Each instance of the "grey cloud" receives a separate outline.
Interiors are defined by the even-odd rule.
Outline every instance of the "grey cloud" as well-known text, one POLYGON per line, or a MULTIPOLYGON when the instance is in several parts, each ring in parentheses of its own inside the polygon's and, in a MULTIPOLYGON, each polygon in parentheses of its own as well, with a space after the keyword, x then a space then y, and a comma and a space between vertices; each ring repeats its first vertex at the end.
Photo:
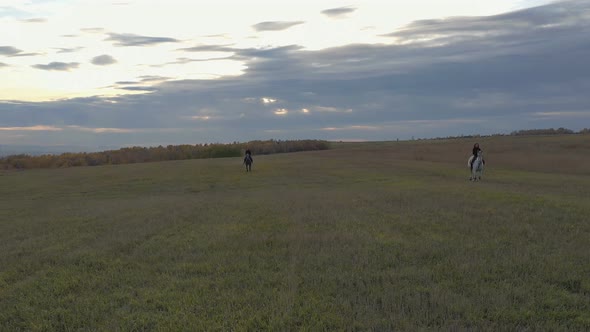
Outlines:
POLYGON ((179 42, 179 40, 173 38, 165 37, 156 37, 144 36, 132 34, 125 34, 109 33, 109 37, 104 40, 111 41, 115 41, 114 45, 119 46, 141 46, 154 45, 164 43, 170 43, 179 42))
POLYGON ((102 33, 106 30, 103 28, 95 27, 93 28, 81 28, 80 31, 86 33, 102 33))
POLYGON ((212 34, 210 35, 205 35, 202 37, 211 38, 224 38, 229 36, 226 34, 212 34))
POLYGON ((3 55, 13 57, 19 57, 30 56, 41 55, 41 53, 23 53, 23 51, 17 48, 10 46, 0 46, 0 55, 3 55))
POLYGON ((43 55, 43 53, 39 53, 34 52, 30 53, 18 53, 10 56, 15 57, 21 57, 32 56, 43 55))
POLYGON ((263 22, 256 24, 252 26, 256 31, 276 31, 285 30, 294 26, 299 25, 305 23, 302 21, 266 21, 268 22, 263 22))
POLYGON ((0 62, 0 68, 10 66, 8 64, 0 62))
POLYGON ((47 22, 47 19, 43 18, 32 18, 28 19, 25 19, 20 21, 27 23, 43 23, 47 22))
POLYGON ((78 51, 84 49, 84 47, 75 47, 73 48, 54 48, 58 50, 57 54, 58 53, 73 53, 78 51))
POLYGON ((11 56, 22 52, 22 50, 16 48, 11 46, 0 46, 0 55, 4 55, 11 56))
POLYGON ((233 57, 224 57, 210 58, 198 59, 194 59, 182 57, 181 58, 177 58, 176 61, 170 62, 166 64, 185 64, 195 62, 203 62, 219 60, 231 59, 233 57))
POLYGON ((200 45, 198 46, 187 48, 183 48, 177 49, 182 51, 191 52, 235 52, 241 50, 236 48, 231 47, 231 45, 200 45))
POLYGON ((140 76, 137 81, 117 81, 114 86, 122 90, 135 91, 144 91, 148 92, 155 91, 158 89, 155 86, 160 83, 164 82, 170 78, 168 77, 146 75, 144 76, 140 76))
POLYGON ((443 42, 454 42, 475 39, 480 41, 495 40, 503 36, 510 36, 512 40, 516 37, 536 37, 529 42, 543 38, 543 32, 551 33, 568 30, 581 25, 590 18, 590 3, 582 1, 564 1, 557 4, 542 6, 494 16, 482 17, 459 17, 443 19, 425 20, 417 21, 398 31, 385 35, 398 38, 403 41, 411 41, 427 37, 430 43, 443 42))
POLYGON ((128 86, 126 87, 121 87, 119 88, 123 90, 134 91, 147 91, 145 92, 157 91, 158 89, 154 87, 140 86, 128 86))
POLYGON ((171 78, 167 77, 161 76, 148 75, 144 75, 139 77, 139 81, 119 81, 115 83, 118 85, 135 85, 147 83, 159 83, 167 80, 171 78))
POLYGON ((52 62, 48 64, 40 64, 34 65, 31 67, 43 70, 54 71, 68 71, 72 69, 78 68, 79 64, 80 63, 73 62, 69 63, 59 62, 52 62))
POLYGON ((104 54, 106 55, 102 55, 94 57, 91 61, 91 63, 95 65, 99 65, 103 66, 105 65, 109 65, 113 64, 117 62, 117 60, 111 56, 104 54))
POLYGON ((159 76, 149 75, 144 75, 139 77, 141 80, 141 82, 159 82, 164 81, 170 79, 170 77, 159 76))
POLYGON ((327 16, 332 17, 337 17, 352 13, 356 10, 356 8, 350 7, 340 7, 338 8, 334 8, 323 10, 321 13, 327 16))
POLYGON ((201 45, 193 47, 178 49, 187 52, 229 52, 237 54, 229 58, 249 60, 254 57, 259 58, 274 58, 282 56, 289 52, 291 52, 303 49, 303 47, 296 45, 289 45, 280 47, 268 48, 248 48, 244 49, 236 48, 225 45, 201 45))
POLYGON ((371 140, 468 134, 488 134, 523 129, 550 127, 580 128, 590 112, 590 68, 586 61, 590 56, 590 44, 586 41, 590 31, 590 20, 579 19, 590 14, 586 1, 562 2, 509 14, 488 17, 460 18, 414 23, 397 32, 402 44, 356 44, 310 52, 296 45, 265 49, 238 49, 231 46, 198 46, 184 50, 196 52, 221 49, 231 52, 248 67, 244 75, 213 80, 185 80, 142 82, 118 82, 130 90, 152 92, 109 98, 117 104, 98 97, 45 103, 8 104, 0 102, 0 121, 7 126, 21 127, 43 123, 49 125, 62 124, 98 128, 178 128, 169 132, 120 136, 104 135, 99 143, 92 136, 76 136, 76 140, 105 144, 150 144, 208 142, 276 138, 367 139, 371 140), (252 102, 261 98, 275 99, 275 103, 252 102), (421 39, 437 32, 442 39, 421 39))
POLYGON ((136 81, 119 81, 114 84, 121 85, 136 85, 139 83, 136 81))

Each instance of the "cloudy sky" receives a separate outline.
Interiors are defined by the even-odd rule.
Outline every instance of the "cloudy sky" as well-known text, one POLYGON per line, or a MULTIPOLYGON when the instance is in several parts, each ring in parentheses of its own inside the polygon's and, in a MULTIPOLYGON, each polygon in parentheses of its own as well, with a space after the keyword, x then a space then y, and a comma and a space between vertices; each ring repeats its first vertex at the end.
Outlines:
POLYGON ((578 130, 590 125, 590 0, 509 0, 316 0, 312 1, 236 0, 0 0, 0 145, 47 145, 122 146, 244 141, 262 139, 387 140, 469 134, 507 133, 520 129, 562 127, 578 130))

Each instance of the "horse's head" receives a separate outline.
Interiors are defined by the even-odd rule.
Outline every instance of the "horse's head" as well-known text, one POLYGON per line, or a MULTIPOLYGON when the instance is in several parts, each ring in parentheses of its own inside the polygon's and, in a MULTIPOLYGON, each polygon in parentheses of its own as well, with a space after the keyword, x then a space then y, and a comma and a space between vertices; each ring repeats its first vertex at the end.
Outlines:
POLYGON ((483 158, 483 151, 481 150, 479 150, 477 154, 477 157, 482 158, 483 158))

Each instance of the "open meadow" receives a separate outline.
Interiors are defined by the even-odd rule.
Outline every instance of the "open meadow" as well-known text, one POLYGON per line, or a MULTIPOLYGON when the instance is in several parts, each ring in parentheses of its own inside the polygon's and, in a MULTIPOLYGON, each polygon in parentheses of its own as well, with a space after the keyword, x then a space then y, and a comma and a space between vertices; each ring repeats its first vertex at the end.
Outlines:
POLYGON ((253 172, 245 173, 241 158, 203 159, 124 165, 2 172, 0 178, 0 331, 63 331, 338 330, 386 331, 447 330, 501 331, 506 330, 590 330, 590 135, 478 138, 487 161, 483 182, 470 183, 466 162, 475 139, 461 139, 358 143, 335 143, 332 150, 254 156, 253 172))

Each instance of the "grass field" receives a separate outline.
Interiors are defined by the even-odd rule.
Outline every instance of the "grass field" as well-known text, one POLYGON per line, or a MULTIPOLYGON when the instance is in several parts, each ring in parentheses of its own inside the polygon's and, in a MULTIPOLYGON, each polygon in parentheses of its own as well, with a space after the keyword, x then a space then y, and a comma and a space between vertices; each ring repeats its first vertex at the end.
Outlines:
POLYGON ((469 183, 466 162, 474 140, 342 143, 327 151, 256 156, 252 174, 244 172, 240 158, 177 161, 154 163, 0 173, 0 331, 60 331, 337 330, 387 331, 446 330, 502 331, 507 330, 590 330, 590 137, 577 135, 548 137, 496 137, 479 139, 488 165, 481 183, 469 183))

